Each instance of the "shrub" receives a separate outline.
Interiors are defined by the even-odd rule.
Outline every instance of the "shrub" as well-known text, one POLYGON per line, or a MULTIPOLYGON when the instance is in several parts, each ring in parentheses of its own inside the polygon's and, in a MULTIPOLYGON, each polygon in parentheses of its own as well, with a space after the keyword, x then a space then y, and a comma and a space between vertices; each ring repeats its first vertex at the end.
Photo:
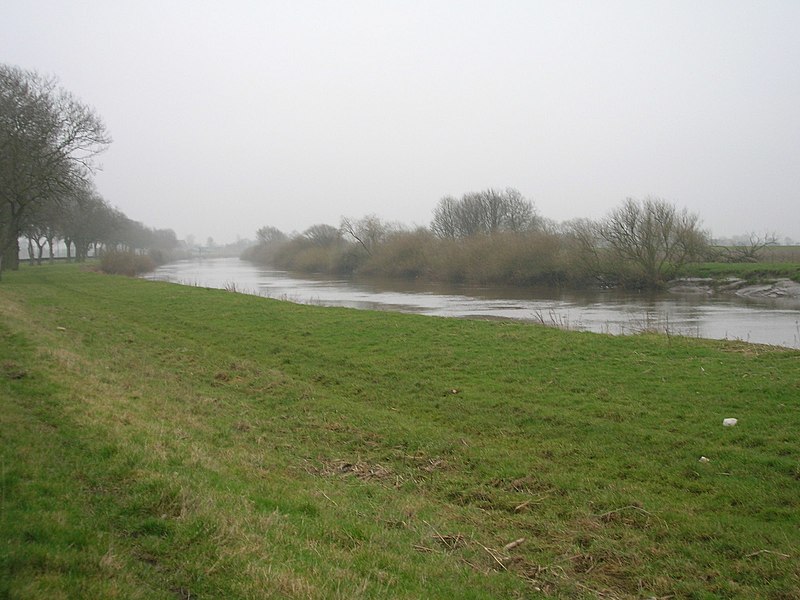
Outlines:
POLYGON ((372 254, 360 270, 363 274, 410 279, 415 279, 429 275, 431 270, 431 256, 435 254, 437 241, 433 234, 425 229, 419 229, 415 231, 404 231, 393 233, 384 241, 375 247, 372 254))
POLYGON ((103 253, 100 262, 100 268, 102 272, 110 274, 117 274, 129 276, 133 276, 154 270, 157 266, 151 256, 139 255, 129 251, 109 250, 103 253))
POLYGON ((479 235, 453 240, 438 240, 432 263, 432 277, 441 281, 490 285, 512 285, 557 284, 566 278, 562 257, 561 241, 557 235, 541 231, 530 231, 519 233, 501 232, 491 236, 479 235))

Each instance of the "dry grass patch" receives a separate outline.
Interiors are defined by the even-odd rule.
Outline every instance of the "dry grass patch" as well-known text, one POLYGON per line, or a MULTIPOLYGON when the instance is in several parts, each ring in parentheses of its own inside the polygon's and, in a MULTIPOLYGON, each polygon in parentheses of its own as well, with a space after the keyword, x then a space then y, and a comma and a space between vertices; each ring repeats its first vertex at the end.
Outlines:
POLYGON ((403 477, 385 466, 377 463, 371 464, 360 460, 352 461, 337 459, 321 459, 313 463, 307 463, 306 472, 315 476, 330 477, 337 476, 352 477, 365 482, 378 482, 391 485, 395 487, 400 487, 404 481, 403 477))

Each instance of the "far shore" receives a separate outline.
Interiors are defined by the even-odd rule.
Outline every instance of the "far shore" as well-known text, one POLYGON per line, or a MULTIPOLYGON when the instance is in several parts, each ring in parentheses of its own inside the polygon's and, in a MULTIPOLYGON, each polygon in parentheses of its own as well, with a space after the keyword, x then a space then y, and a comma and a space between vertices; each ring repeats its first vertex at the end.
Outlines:
POLYGON ((729 278, 722 280, 710 278, 683 278, 672 281, 669 285, 669 291, 676 293, 692 293, 708 295, 722 293, 731 293, 741 297, 751 298, 800 299, 800 283, 787 278, 783 278, 768 282, 753 284, 739 278, 729 278))

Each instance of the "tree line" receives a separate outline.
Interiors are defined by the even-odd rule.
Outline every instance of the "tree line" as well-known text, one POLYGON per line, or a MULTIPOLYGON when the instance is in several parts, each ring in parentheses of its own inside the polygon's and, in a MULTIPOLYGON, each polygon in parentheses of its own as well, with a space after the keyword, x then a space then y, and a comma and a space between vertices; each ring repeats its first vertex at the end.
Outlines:
POLYGON ((31 261, 41 263, 45 249, 52 261, 56 241, 66 244, 68 259, 84 260, 92 249, 123 249, 130 252, 149 250, 166 253, 178 244, 174 231, 152 229, 130 219, 113 207, 98 193, 93 180, 96 169, 96 158, 112 142, 106 126, 95 112, 58 84, 56 79, 10 65, 0 64, 0 271, 18 268, 20 238, 27 240, 31 261))
POLYGON ((343 217, 338 227, 319 223, 300 233, 289 235, 267 225, 257 231, 257 245, 245 252, 243 258, 289 270, 349 275, 359 274, 422 279, 461 283, 532 285, 536 284, 621 286, 632 288, 657 288, 678 275, 688 262, 713 259, 709 233, 702 229, 699 217, 660 198, 628 199, 600 220, 578 219, 560 224, 541 217, 530 200, 523 197, 517 189, 489 190, 466 193, 459 198, 446 196, 435 206, 430 226, 412 228, 385 222, 373 214, 359 219, 343 217))

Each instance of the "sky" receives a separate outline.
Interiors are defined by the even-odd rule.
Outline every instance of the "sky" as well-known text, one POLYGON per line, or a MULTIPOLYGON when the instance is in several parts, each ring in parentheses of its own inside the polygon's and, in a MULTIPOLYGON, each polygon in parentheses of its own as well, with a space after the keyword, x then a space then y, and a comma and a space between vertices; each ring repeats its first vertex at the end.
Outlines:
POLYGON ((100 115, 115 140, 101 157, 96 182, 101 195, 135 221, 218 243, 253 237, 260 226, 270 225, 289 233, 321 222, 338 226, 342 216, 359 218, 370 214, 407 225, 428 225, 440 198, 491 188, 517 188, 542 216, 560 222, 579 217, 601 218, 627 198, 659 197, 697 214, 716 238, 752 233, 800 238, 800 0, 537 1, 533 0, 377 0, 77 1, 8 0, 0 17, 0 61, 52 76, 100 115))

